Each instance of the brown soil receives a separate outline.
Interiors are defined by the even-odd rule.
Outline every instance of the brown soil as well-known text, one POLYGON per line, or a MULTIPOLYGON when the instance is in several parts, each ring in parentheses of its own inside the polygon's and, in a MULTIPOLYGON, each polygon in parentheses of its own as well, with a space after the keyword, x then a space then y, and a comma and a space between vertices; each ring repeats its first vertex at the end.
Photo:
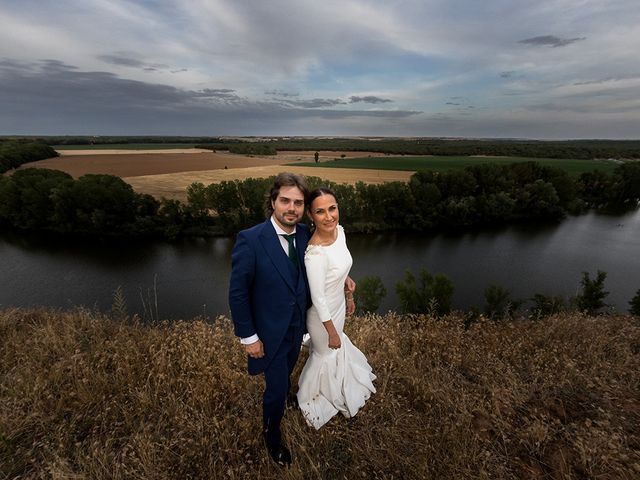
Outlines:
POLYGON ((263 166, 276 164, 280 161, 275 157, 265 158, 241 156, 225 153, 214 153, 210 152, 189 154, 181 153, 147 153, 125 154, 100 154, 63 156, 24 164, 21 168, 35 167, 62 170, 77 178, 85 174, 109 174, 121 177, 130 177, 183 172, 221 169, 225 168, 263 166))
POLYGON ((121 155, 142 154, 155 153, 153 154, 202 153, 207 153, 212 151, 207 149, 188 148, 183 149, 152 149, 147 150, 135 149, 96 149, 74 150, 67 150, 61 149, 56 151, 62 156, 97 155, 121 155))

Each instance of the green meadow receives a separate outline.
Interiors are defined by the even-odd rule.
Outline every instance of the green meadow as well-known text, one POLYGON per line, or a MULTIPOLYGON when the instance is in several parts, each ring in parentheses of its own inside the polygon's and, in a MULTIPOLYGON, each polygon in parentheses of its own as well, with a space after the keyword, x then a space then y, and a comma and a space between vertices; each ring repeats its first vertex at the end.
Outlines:
POLYGON ((599 170, 610 173, 615 170, 617 163, 609 160, 554 159, 548 158, 470 156, 386 156, 378 157, 342 158, 327 162, 318 163, 312 162, 295 163, 291 165, 308 166, 323 168, 352 168, 386 170, 402 170, 406 171, 429 170, 437 171, 454 170, 461 170, 469 166, 485 163, 490 163, 506 165, 521 162, 533 161, 545 166, 552 166, 561 168, 569 172, 573 176, 578 176, 584 172, 599 170))

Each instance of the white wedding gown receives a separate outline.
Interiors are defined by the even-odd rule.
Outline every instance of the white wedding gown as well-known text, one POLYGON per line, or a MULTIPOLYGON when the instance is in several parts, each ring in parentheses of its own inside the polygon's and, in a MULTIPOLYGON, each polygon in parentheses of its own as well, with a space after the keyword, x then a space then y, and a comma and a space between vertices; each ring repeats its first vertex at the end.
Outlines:
POLYGON ((344 290, 344 283, 352 264, 352 258, 347 247, 343 228, 338 224, 336 241, 328 246, 308 245, 304 258, 313 306, 307 312, 307 328, 310 336, 309 349, 309 357, 299 378, 298 403, 308 423, 318 429, 339 412, 346 417, 353 417, 375 390, 372 381, 376 379, 363 353, 355 347, 343 332, 346 306, 344 290), (331 319, 341 338, 341 347, 336 350, 328 348, 328 335, 322 322, 331 319))

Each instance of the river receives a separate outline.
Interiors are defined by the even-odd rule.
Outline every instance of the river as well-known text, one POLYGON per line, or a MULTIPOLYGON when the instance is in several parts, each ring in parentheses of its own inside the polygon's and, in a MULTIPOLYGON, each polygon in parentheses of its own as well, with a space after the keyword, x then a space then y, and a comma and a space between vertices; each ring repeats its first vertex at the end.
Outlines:
MULTIPOLYGON (((403 278, 406 268, 417 274, 421 268, 447 275, 454 283, 454 308, 464 309, 484 303, 483 290, 492 283, 510 289, 513 298, 529 298, 535 293, 571 296, 578 292, 582 271, 588 271, 593 279, 598 269, 608 272, 605 287, 611 294, 605 299, 619 311, 627 311, 629 301, 640 288, 640 211, 621 216, 590 214, 568 218, 556 225, 534 226, 517 226, 455 234, 369 234, 349 235, 347 241, 354 259, 351 275, 356 281, 364 275, 376 275, 382 278, 388 292, 382 303, 381 311, 397 309, 395 283, 403 278)), ((201 315, 211 317, 228 312, 227 291, 233 240, 228 238, 194 239, 174 243, 120 240, 116 241, 90 240, 74 241, 38 236, 18 236, 6 233, 0 236, 0 308, 23 306, 83 307, 110 310, 114 300, 114 291, 120 286, 130 313, 138 313, 146 318, 189 319, 201 315)))

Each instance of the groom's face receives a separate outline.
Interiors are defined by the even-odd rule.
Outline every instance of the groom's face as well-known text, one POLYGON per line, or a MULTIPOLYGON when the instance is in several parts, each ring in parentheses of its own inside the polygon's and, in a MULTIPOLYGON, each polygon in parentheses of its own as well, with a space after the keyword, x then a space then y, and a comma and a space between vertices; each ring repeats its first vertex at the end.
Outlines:
POLYGON ((298 187, 294 186, 285 186, 280 188, 280 192, 275 200, 272 200, 273 214, 276 221, 284 231, 291 232, 296 224, 302 219, 305 207, 304 196, 298 187))

